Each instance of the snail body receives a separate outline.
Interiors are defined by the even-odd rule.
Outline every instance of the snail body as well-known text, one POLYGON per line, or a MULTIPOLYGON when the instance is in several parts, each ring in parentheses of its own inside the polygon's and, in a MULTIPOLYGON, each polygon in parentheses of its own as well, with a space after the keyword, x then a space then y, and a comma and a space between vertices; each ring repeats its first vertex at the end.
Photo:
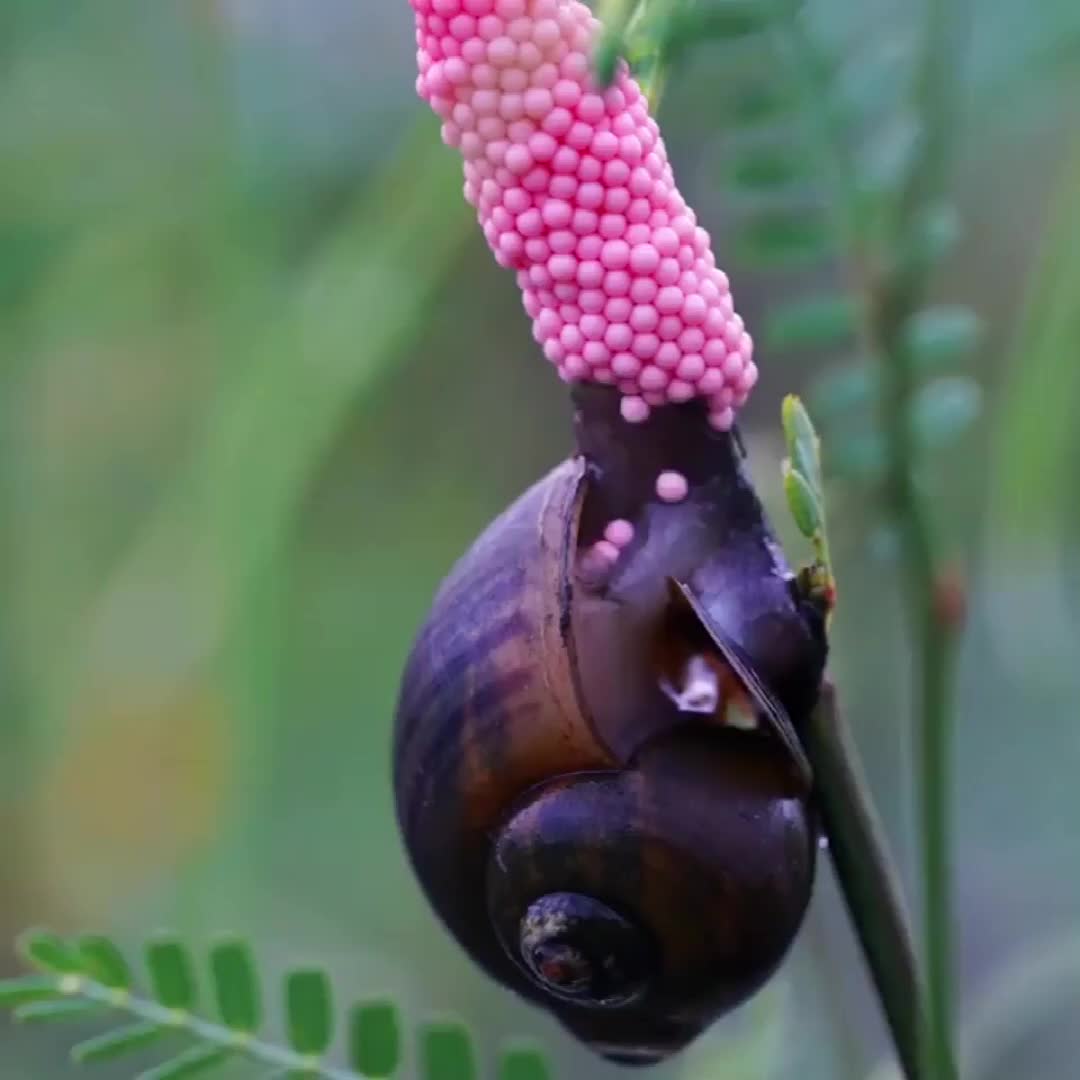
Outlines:
POLYGON ((421 888, 450 932, 481 967, 506 987, 551 1011, 572 1033, 611 1060, 644 1065, 664 1059, 757 990, 775 971, 800 927, 812 889, 817 845, 808 774, 796 731, 816 697, 826 654, 820 615, 801 598, 747 477, 736 436, 713 429, 699 404, 667 408, 631 428, 620 419, 618 395, 603 386, 574 387, 578 453, 552 470, 488 527, 445 580, 407 660, 397 712, 394 769, 398 819, 421 888), (633 523, 613 565, 592 565, 587 557, 612 521, 633 523), (662 467, 677 468, 687 481, 687 495, 675 505, 658 498, 653 481, 662 467), (714 693, 681 696, 670 689, 691 669, 714 693))

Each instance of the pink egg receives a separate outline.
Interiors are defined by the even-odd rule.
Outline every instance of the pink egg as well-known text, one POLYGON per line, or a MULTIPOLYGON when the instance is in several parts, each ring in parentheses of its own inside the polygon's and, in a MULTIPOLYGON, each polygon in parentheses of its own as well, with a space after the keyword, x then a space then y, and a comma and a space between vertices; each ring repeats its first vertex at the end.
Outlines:
POLYGON ((652 274, 660 264, 660 255, 655 245, 648 243, 634 245, 631 252, 630 265, 635 274, 644 275, 652 274))
POLYGON ((608 365, 611 361, 611 352, 602 341, 594 340, 585 341, 582 351, 583 357, 591 367, 600 367, 608 365))
POLYGON ((613 564, 618 560, 620 553, 620 547, 613 542, 605 539, 595 543, 592 548, 594 555, 608 565, 613 564))
POLYGON ((686 478, 682 473, 675 471, 664 471, 657 477, 656 486, 656 492, 660 499, 669 503, 677 503, 682 501, 687 497, 689 486, 686 478))
POLYGON ((655 365, 649 365, 644 368, 639 378, 639 384, 644 391, 660 391, 666 388, 670 378, 667 372, 655 365))
POLYGON ((640 396, 624 396, 620 404, 621 414, 624 420, 629 423, 641 423, 648 419, 650 412, 648 404, 640 396))
POLYGON ((615 519, 606 526, 603 537, 618 548, 624 548, 632 542, 635 530, 631 522, 624 519, 615 519))
POLYGON ((633 354, 643 361, 653 360, 657 355, 662 344, 656 335, 648 333, 639 333, 634 336, 631 347, 633 354))

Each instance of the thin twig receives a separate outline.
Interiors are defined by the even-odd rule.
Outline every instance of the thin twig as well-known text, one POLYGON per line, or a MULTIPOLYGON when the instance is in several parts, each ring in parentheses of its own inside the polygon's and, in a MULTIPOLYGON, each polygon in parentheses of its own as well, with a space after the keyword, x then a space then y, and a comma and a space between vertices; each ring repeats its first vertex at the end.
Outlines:
POLYGON ((909 1080, 923 1080, 927 1076, 920 1058, 921 1017, 925 995, 918 973, 916 954, 909 918, 881 825, 864 778, 858 753, 838 707, 834 687, 826 683, 803 739, 815 773, 817 798, 835 870, 888 1023, 902 1068, 909 1080))

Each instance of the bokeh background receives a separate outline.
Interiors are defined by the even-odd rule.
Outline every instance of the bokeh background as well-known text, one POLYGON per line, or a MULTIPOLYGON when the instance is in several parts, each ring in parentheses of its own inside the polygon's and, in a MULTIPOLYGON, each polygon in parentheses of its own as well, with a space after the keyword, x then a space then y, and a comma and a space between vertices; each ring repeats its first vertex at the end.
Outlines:
MULTIPOLYGON (((566 1078, 617 1075, 572 1046, 555 1025, 481 979, 433 920, 406 866, 392 814, 388 751, 398 676, 409 642, 442 575, 492 515, 571 448, 563 390, 533 345, 511 276, 497 269, 461 196, 460 166, 414 93, 412 23, 406 0, 178 0, 168 3, 5 0, 0 16, 0 943, 28 924, 107 931, 132 946, 163 926, 201 947, 223 930, 249 935, 270 974, 298 961, 325 964, 342 998, 389 991, 414 1019, 449 1010, 474 1026, 488 1060, 506 1035, 539 1035, 566 1078)), ((936 456, 928 478, 945 543, 965 567, 970 597, 958 693, 955 863, 963 1041, 979 1080, 1067 1080, 1080 1074, 1080 572, 1080 133, 1080 11, 1064 0, 970 0, 965 50, 965 100, 954 181, 964 232, 933 288, 938 301, 970 304, 985 322, 981 344, 966 366, 983 402, 979 420, 936 456)), ((832 881, 823 873, 808 925, 782 973, 762 995, 655 1077, 721 1080, 887 1076, 885 1035, 832 881)), ((834 635, 834 669, 907 883, 914 886, 908 660, 892 546, 871 488, 836 479, 831 526, 843 597, 834 635)), ((661 116, 682 189, 710 229, 751 327, 804 279, 758 273, 726 253, 736 209, 725 191, 723 105, 732 77, 720 46, 701 45, 671 77, 661 116)), ((915 5, 814 0, 814 16, 842 58, 851 95, 910 60, 915 5)), ((742 421, 758 483, 794 556, 802 553, 780 502, 779 402, 836 358, 761 352, 762 380, 742 421)), ((18 1029, 0 1018, 0 1073, 11 1080, 67 1077, 62 1032, 18 1029)))

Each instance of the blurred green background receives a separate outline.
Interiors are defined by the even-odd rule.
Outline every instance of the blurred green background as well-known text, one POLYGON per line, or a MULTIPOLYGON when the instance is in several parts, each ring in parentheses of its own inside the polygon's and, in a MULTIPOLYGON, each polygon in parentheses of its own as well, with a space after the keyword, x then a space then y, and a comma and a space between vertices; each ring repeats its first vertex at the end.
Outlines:
MULTIPOLYGON (((484 981, 434 922, 407 868, 394 823, 389 778, 391 718, 403 656, 440 578, 493 514, 571 448, 564 392, 533 344, 511 276, 497 269, 461 196, 460 162, 438 142, 436 121, 414 96, 412 18, 405 0, 5 1, 0 8, 0 911, 0 943, 28 924, 106 931, 133 945, 165 925, 198 946, 229 929, 251 936, 270 973, 300 961, 326 964, 342 997, 391 991, 415 1019, 448 1009, 468 1020, 489 1052, 508 1034, 542 1036, 565 1077, 617 1075, 571 1045, 555 1025, 484 981)), ((956 184, 964 232, 933 293, 974 307, 986 321, 982 345, 967 367, 985 401, 980 421, 937 459, 928 477, 949 547, 966 563, 971 598, 958 701, 955 868, 963 1043, 983 1080, 1069 1080, 1080 1062, 1080 709, 1080 424, 1080 10, 1065 1, 971 0, 956 184)), ((811 918, 780 978, 656 1078, 862 1078, 886 1053, 884 1031, 831 878, 823 872, 811 918)), ((908 885, 914 885, 907 654, 888 535, 867 489, 837 481, 831 513, 841 592, 833 665, 908 885)), ((754 272, 725 253, 734 211, 723 188, 723 104, 733 76, 720 48, 701 45, 671 77, 661 116, 681 187, 710 230, 749 324, 807 280, 754 272)), ((811 3, 855 99, 909 60, 913 14, 905 3, 811 3)), ((742 421, 756 477, 794 557, 801 555, 779 494, 779 402, 831 361, 760 352, 763 379, 742 421)), ((67 1077, 63 1037, 0 1020, 0 1071, 9 1080, 67 1077)))

